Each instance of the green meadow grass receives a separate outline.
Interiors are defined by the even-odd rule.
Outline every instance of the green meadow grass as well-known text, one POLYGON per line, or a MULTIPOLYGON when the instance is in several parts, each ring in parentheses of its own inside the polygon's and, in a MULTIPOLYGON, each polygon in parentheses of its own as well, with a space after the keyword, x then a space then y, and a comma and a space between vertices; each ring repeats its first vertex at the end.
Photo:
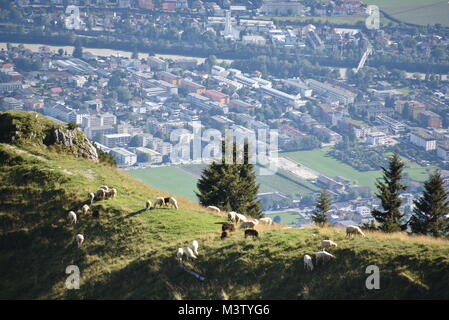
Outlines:
POLYGON ((244 239, 242 230, 238 229, 226 239, 220 241, 221 225, 227 216, 207 211, 197 204, 178 196, 179 210, 168 208, 144 210, 146 200, 170 194, 147 186, 125 173, 105 165, 64 153, 57 149, 34 143, 15 146, 0 143, 0 294, 0 299, 218 299, 223 291, 232 299, 449 299, 449 241, 425 237, 413 237, 402 234, 369 233, 366 238, 357 237, 347 240, 343 230, 332 228, 285 229, 283 224, 270 227, 257 226, 261 239, 244 239), (332 238, 339 246, 331 251, 337 259, 315 267, 314 272, 305 272, 303 265, 303 254, 313 255, 320 247, 321 239, 332 238), (118 191, 117 198, 93 202, 92 209, 100 210, 100 218, 82 214, 80 209, 88 200, 88 194, 102 185, 114 186, 118 191), (177 248, 189 246, 193 239, 200 243, 198 260, 184 262, 188 267, 205 276, 207 280, 201 281, 184 271, 175 259, 177 248), (377 265, 381 272, 381 290, 366 290, 365 285, 367 265, 377 265), (68 275, 64 272, 69 265, 77 265, 80 270, 81 281, 79 290, 67 290, 64 285, 68 275), (66 219, 69 209, 78 212, 79 223, 71 226, 66 219), (78 249, 74 238, 79 232, 85 236, 85 243, 78 249))

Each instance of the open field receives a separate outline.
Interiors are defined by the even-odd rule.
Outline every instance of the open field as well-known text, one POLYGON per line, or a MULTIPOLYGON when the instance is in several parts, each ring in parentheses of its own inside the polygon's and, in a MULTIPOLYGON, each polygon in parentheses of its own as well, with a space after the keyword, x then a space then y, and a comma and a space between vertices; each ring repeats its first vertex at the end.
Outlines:
POLYGON ((267 217, 271 217, 272 219, 277 216, 279 216, 281 219, 280 223, 289 225, 293 224, 293 225, 298 221, 296 220, 300 217, 297 211, 288 211, 288 210, 284 212, 274 213, 266 215, 267 217))
MULTIPOLYGON (((346 164, 326 155, 329 148, 323 148, 310 151, 301 151, 284 153, 281 155, 302 164, 329 177, 340 176, 348 179, 353 183, 363 186, 367 186, 374 190, 375 186, 375 180, 383 175, 380 170, 362 172, 357 170, 346 164)), ((425 168, 414 163, 406 162, 408 167, 404 171, 408 173, 413 180, 424 181, 427 179, 430 172, 436 168, 432 167, 425 168)))
POLYGON ((177 166, 171 166, 169 167, 159 167, 131 170, 127 171, 127 173, 146 184, 156 188, 160 190, 174 194, 183 196, 193 201, 198 201, 194 191, 196 191, 196 183, 197 179, 192 175, 182 170, 177 166))
MULTIPOLYGON (((160 190, 183 196, 194 201, 198 201, 194 192, 197 190, 196 185, 198 179, 201 175, 202 170, 205 168, 205 165, 185 165, 181 166, 158 167, 130 170, 125 172, 149 185, 160 190)), ((260 185, 259 192, 263 193, 268 192, 279 192, 297 198, 297 195, 311 194, 320 190, 311 183, 284 170, 278 169, 277 173, 273 175, 257 175, 257 181, 260 185)))
POLYGON ((434 24, 441 24, 445 26, 449 26, 449 5, 447 1, 437 0, 365 0, 364 2, 371 5, 375 5, 379 6, 379 9, 384 11, 388 14, 395 18, 405 22, 421 25, 434 24))

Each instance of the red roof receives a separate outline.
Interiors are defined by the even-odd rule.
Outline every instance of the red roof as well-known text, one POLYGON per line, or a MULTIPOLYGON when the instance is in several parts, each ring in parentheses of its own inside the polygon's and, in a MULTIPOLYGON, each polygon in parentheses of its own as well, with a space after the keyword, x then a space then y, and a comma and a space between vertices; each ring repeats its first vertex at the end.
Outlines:
POLYGON ((3 66, 1 67, 6 68, 13 68, 13 64, 7 63, 8 64, 3 64, 3 66))
POLYGON ((210 97, 220 99, 225 99, 223 98, 229 97, 227 95, 214 90, 206 90, 205 93, 205 95, 210 97))
POLYGON ((54 87, 56 88, 52 88, 49 90, 53 93, 61 93, 63 91, 62 88, 58 87, 54 87))

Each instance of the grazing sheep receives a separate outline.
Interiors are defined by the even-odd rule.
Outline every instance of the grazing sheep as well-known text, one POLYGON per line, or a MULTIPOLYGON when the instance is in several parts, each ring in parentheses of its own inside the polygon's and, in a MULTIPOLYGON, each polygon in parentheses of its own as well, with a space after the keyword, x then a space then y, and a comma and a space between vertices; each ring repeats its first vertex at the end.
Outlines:
POLYGON ((329 240, 322 240, 322 246, 323 250, 325 248, 333 247, 337 247, 337 243, 333 242, 335 241, 329 240))
POLYGON ((272 218, 266 217, 267 218, 263 218, 259 219, 259 223, 265 225, 273 225, 273 223, 272 218))
POLYGON ((168 204, 171 204, 174 208, 178 209, 179 208, 176 199, 172 197, 157 197, 154 204, 154 207, 155 209, 158 204, 161 208, 162 206, 163 205, 168 206, 168 204))
POLYGON ((329 253, 324 250, 321 251, 317 251, 319 252, 315 253, 316 257, 316 265, 318 265, 318 262, 320 259, 324 261, 323 262, 336 257, 329 253))
POLYGON ((182 261, 182 259, 184 252, 183 248, 178 248, 177 255, 176 255, 179 262, 181 263, 182 261))
POLYGON ((152 204, 150 200, 147 200, 146 203, 146 210, 149 210, 150 209, 152 204))
POLYGON ((95 198, 95 194, 93 193, 89 193, 90 203, 90 205, 92 205, 95 198))
POLYGON ((68 218, 70 222, 70 224, 76 224, 77 222, 77 217, 75 212, 74 211, 70 211, 68 214, 68 218))
POLYGON ((232 222, 236 222, 236 215, 237 213, 233 211, 232 211, 228 213, 228 220, 232 222))
POLYGON ((105 191, 105 195, 107 199, 111 198, 115 198, 117 194, 117 190, 114 188, 110 189, 109 191, 105 191))
POLYGON ((223 232, 227 230, 231 231, 231 232, 235 231, 235 227, 234 224, 228 223, 223 223, 222 226, 222 230, 223 232))
POLYGON ((254 221, 247 221, 243 222, 240 226, 240 228, 247 228, 254 229, 254 227, 258 224, 254 221))
POLYGON ((304 254, 304 267, 306 270, 313 271, 313 264, 311 256, 310 256, 306 254, 305 256, 304 254))
POLYGON ((190 247, 187 247, 186 250, 186 254, 187 258, 192 259, 197 259, 197 258, 193 251, 190 247))
POLYGON ((103 189, 98 189, 95 194, 95 198, 101 199, 105 199, 106 195, 106 191, 103 189))
POLYGON ((228 233, 225 231, 224 230, 221 234, 220 239, 224 239, 224 238, 228 237, 228 233))
POLYGON ((170 196, 168 203, 172 205, 174 208, 178 209, 178 207, 177 200, 175 198, 171 197, 170 196))
POLYGON ((259 235, 257 231, 253 229, 248 229, 244 231, 244 236, 245 240, 248 236, 252 236, 258 238, 259 238, 259 235))
POLYGON ((236 214, 236 222, 246 222, 247 220, 247 219, 244 215, 237 213, 236 214))
POLYGON ((76 236, 76 240, 78 247, 80 247, 84 241, 84 236, 81 234, 77 234, 76 236))
POLYGON ((154 205, 154 207, 155 209, 158 204, 161 208, 162 205, 165 205, 165 202, 163 197, 157 197, 155 200, 154 205))
POLYGON ((87 214, 90 209, 90 207, 86 204, 82 206, 82 212, 83 214, 87 214))
POLYGON ((350 236, 354 234, 354 235, 358 234, 362 236, 362 237, 366 237, 365 235, 360 228, 360 227, 352 225, 346 228, 346 237, 352 237, 350 236))
POLYGON ((217 207, 215 206, 208 206, 207 209, 211 210, 209 211, 213 211, 219 213, 222 211, 217 207))
POLYGON ((192 245, 191 247, 195 255, 198 256, 198 248, 199 246, 198 241, 194 240, 193 242, 192 240, 192 245))

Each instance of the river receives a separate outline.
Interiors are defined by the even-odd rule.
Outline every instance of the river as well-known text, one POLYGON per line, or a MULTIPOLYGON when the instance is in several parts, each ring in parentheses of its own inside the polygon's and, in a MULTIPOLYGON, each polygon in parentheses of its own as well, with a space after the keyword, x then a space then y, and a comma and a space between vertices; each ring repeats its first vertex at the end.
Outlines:
MULTIPOLYGON (((83 52, 89 52, 95 55, 100 56, 112 56, 131 57, 132 53, 131 51, 116 50, 110 49, 88 48, 83 48, 83 52)), ((156 54, 154 55, 160 58, 171 59, 181 59, 192 58, 197 60, 200 64, 204 62, 206 58, 201 57, 189 56, 178 55, 162 54, 156 54)), ((72 46, 61 46, 45 45, 51 49, 51 51, 56 52, 61 48, 69 54, 72 54, 74 47, 72 46)), ((34 52, 38 51, 40 46, 45 46, 42 44, 23 44, 25 48, 29 49, 34 52)), ((228 63, 232 63, 234 60, 224 59, 217 59, 218 63, 224 62, 228 63)), ((139 58, 147 58, 149 54, 145 53, 139 53, 139 58)), ((0 42, 0 49, 6 49, 6 42, 0 42)), ((13 46, 18 46, 20 43, 9 43, 13 46)))

